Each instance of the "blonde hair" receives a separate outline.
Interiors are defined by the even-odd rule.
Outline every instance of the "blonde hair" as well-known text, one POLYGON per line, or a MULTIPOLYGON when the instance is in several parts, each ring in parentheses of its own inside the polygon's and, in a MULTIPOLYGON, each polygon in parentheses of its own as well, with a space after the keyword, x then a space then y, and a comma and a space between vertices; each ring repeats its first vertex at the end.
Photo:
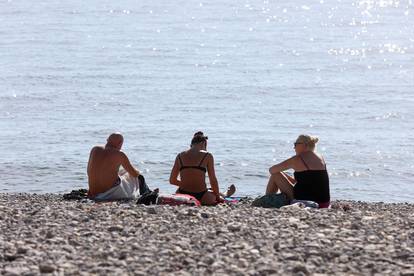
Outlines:
POLYGON ((296 143, 301 143, 305 144, 308 149, 314 151, 317 143, 318 143, 319 139, 319 138, 315 136, 307 135, 301 134, 303 135, 299 135, 296 141, 296 143))

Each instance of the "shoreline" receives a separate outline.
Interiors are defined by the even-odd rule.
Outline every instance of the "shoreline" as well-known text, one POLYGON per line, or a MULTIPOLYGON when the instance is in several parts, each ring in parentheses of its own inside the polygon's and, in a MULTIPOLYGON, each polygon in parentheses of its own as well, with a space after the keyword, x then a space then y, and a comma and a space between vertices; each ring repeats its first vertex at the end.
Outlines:
POLYGON ((234 275, 263 275, 276 274, 299 275, 332 274, 373 274, 414 275, 414 203, 390 203, 335 200, 333 209, 305 209, 294 206, 277 209, 268 209, 250 206, 251 198, 236 204, 213 207, 197 207, 156 205, 146 206, 128 202, 95 203, 91 202, 65 201, 60 194, 0 193, 0 273, 7 275, 36 275, 40 273, 69 274, 91 273, 100 275, 117 274, 146 275, 195 275, 227 274, 234 275))

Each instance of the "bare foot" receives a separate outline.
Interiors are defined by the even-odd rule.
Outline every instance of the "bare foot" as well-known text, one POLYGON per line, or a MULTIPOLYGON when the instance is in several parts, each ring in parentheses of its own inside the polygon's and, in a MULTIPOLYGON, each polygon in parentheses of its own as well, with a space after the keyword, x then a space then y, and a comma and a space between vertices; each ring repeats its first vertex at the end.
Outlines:
POLYGON ((236 192, 236 188, 235 185, 232 184, 231 187, 230 185, 226 193, 226 197, 230 197, 236 192))

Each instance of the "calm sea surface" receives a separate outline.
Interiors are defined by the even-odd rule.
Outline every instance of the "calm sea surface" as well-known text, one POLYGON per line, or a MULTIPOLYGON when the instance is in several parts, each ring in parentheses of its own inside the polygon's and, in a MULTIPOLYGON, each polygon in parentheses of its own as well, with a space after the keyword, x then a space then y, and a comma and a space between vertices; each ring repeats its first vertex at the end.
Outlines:
POLYGON ((413 0, 337 1, 320 0, 264 1, 248 0, 108 1, 104 0, 36 1, 0 1, 0 192, 63 192, 87 186, 86 168, 90 147, 104 143, 108 133, 121 130, 125 137, 124 149, 134 164, 145 173, 150 185, 166 192, 174 192, 174 187, 168 184, 169 173, 177 152, 186 149, 194 132, 202 129, 209 137, 209 150, 215 155, 217 175, 222 189, 231 184, 237 184, 239 196, 264 194, 270 166, 293 155, 293 142, 300 133, 309 133, 320 137, 318 149, 325 157, 331 177, 332 198, 374 201, 414 201, 414 4, 413 0))

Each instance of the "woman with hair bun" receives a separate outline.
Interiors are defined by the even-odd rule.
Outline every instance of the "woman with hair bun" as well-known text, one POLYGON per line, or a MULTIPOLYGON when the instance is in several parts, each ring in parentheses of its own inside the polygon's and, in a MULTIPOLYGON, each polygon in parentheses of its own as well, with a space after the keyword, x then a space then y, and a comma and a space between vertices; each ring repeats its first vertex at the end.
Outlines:
POLYGON ((289 200, 307 200, 317 202, 320 208, 325 208, 329 207, 330 201, 329 178, 327 171, 325 162, 322 156, 315 152, 316 145, 319 140, 317 137, 308 135, 300 135, 294 144, 295 156, 271 167, 269 171, 271 175, 266 190, 266 195, 277 193, 279 190, 287 196, 289 200), (283 172, 289 169, 294 169, 294 178, 283 172))
MULTIPOLYGON (((203 132, 200 131, 195 133, 191 141, 191 144, 189 149, 178 154, 171 172, 170 179, 170 183, 179 187, 176 193, 187 194, 193 196, 200 201, 201 205, 214 205, 217 203, 222 201, 217 180, 215 173, 213 155, 207 151, 207 144, 208 136, 205 136, 203 132), (205 180, 206 172, 208 175, 212 191, 208 191, 205 180), (177 178, 180 174, 180 179, 177 178)), ((235 191, 234 185, 231 185, 226 196, 231 196, 235 191)))

